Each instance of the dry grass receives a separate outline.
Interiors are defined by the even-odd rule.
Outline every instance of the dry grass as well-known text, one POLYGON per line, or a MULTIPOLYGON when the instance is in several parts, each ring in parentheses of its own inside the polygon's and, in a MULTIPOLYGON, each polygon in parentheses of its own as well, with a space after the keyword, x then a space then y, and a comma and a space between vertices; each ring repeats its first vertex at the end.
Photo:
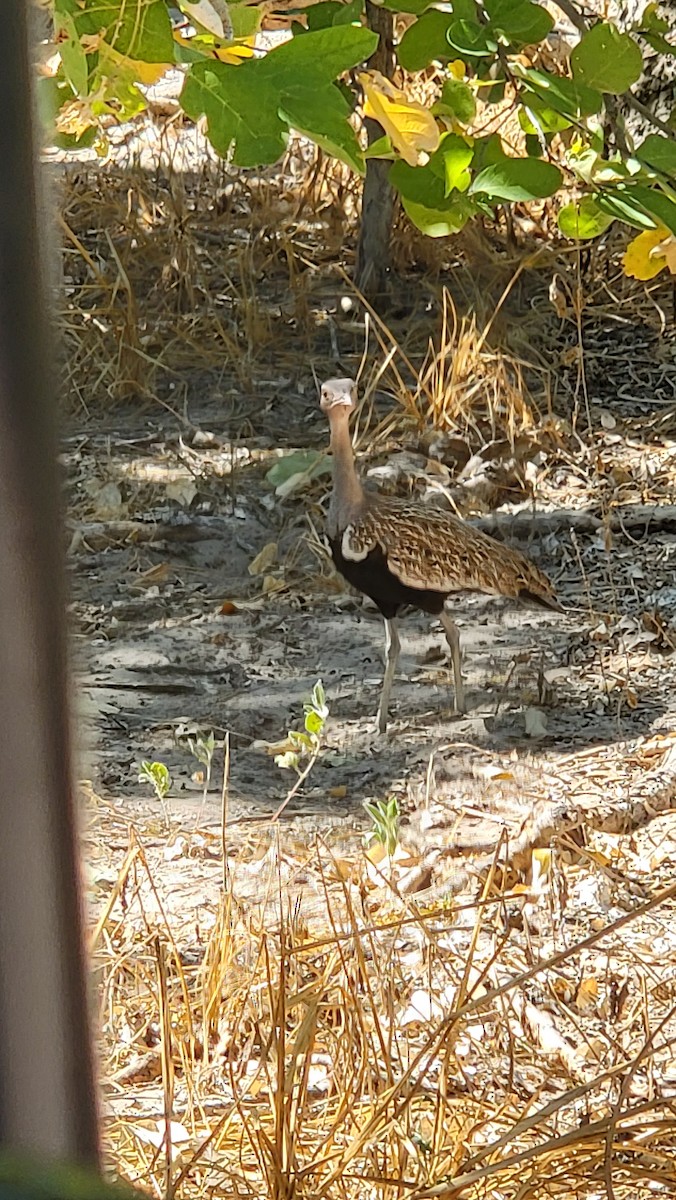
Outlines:
MULTIPOLYGON (((660 833, 665 884, 653 877, 647 894, 633 885, 639 852, 625 843, 612 871, 603 867, 601 845, 581 858, 556 852, 539 879, 524 887, 491 872, 476 893, 426 911, 379 880, 361 854, 337 860, 319 838, 302 861, 276 830, 262 831, 237 853, 230 849, 227 888, 214 904, 199 898, 199 861, 192 858, 193 900, 167 915, 177 884, 165 862, 165 840, 152 826, 132 835, 118 878, 91 940, 101 1002, 108 1153, 117 1170, 156 1196, 349 1197, 404 1195, 419 1200, 436 1196, 638 1196, 674 1193, 673 1155, 676 1148, 675 979, 664 958, 672 954, 676 884, 669 882, 667 839, 676 836, 673 814, 660 833), (585 916, 582 895, 593 909, 599 887, 607 892, 605 917, 585 916), (176 1122, 168 1148, 157 1135, 167 1117, 176 1122)), ((121 837, 109 814, 98 814, 98 836, 121 837)), ((184 834, 188 855, 204 853, 205 834, 184 834)))
MULTIPOLYGON (((300 362, 305 388, 314 374, 335 373, 336 363, 361 372, 368 392, 390 395, 398 412, 420 427, 455 428, 480 436, 512 436, 533 423, 535 411, 524 386, 522 361, 494 336, 495 301, 473 289, 464 300, 441 283, 421 279, 407 315, 378 319, 355 293, 342 264, 350 266, 350 249, 345 256, 345 233, 355 229, 356 187, 345 170, 318 154, 302 175, 281 173, 267 180, 230 176, 212 167, 200 177, 151 175, 137 167, 69 170, 61 182, 62 300, 58 315, 65 404, 73 411, 93 415, 127 401, 165 406, 186 421, 189 404, 206 384, 211 394, 253 393, 271 376, 298 379, 300 362)), ((507 299, 520 268, 507 279, 487 258, 487 273, 507 299)), ((468 284, 472 273, 461 269, 457 277, 468 284)))

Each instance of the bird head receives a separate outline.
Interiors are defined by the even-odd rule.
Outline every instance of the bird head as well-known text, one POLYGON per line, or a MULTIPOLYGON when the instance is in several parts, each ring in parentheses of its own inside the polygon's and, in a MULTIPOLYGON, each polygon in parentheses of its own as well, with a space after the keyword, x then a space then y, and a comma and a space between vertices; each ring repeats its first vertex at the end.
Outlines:
POLYGON ((328 415, 335 410, 344 409, 349 413, 354 410, 357 400, 357 385, 355 381, 349 378, 338 378, 325 381, 321 387, 320 404, 321 410, 328 415))

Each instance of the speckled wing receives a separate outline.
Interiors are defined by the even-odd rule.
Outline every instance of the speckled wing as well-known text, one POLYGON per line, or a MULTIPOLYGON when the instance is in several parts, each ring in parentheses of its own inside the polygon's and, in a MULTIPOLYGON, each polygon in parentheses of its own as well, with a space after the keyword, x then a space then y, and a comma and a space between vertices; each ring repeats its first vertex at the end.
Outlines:
POLYGON ((383 552, 390 571, 407 587, 444 593, 465 589, 528 599, 548 607, 558 607, 552 585, 545 575, 524 556, 450 514, 432 507, 378 498, 371 503, 366 503, 358 519, 344 528, 341 547, 344 558, 354 562, 362 561, 379 546, 383 552))

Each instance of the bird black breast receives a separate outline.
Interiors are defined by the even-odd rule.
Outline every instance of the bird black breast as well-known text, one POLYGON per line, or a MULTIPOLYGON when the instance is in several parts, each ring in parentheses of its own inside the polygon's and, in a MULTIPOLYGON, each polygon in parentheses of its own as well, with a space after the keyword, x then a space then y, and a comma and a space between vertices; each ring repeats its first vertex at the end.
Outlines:
POLYGON ((380 547, 374 548, 365 559, 358 561, 345 558, 342 553, 340 537, 329 539, 333 561, 340 574, 355 588, 372 599, 384 617, 391 620, 403 607, 412 607, 436 615, 442 611, 446 594, 435 591, 410 587, 403 584, 389 569, 385 555, 380 547))

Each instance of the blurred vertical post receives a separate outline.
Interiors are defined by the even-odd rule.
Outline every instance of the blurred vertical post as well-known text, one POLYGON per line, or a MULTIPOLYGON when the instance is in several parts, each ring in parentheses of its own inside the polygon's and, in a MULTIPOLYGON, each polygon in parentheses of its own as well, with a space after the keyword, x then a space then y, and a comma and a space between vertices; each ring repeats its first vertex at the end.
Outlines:
POLYGON ((0 73, 0 1147, 65 1160, 98 1164, 98 1129, 87 1008, 70 740, 65 625, 63 541, 57 468, 56 399, 43 285, 45 214, 37 211, 27 0, 2 6, 2 69, 0 73))

